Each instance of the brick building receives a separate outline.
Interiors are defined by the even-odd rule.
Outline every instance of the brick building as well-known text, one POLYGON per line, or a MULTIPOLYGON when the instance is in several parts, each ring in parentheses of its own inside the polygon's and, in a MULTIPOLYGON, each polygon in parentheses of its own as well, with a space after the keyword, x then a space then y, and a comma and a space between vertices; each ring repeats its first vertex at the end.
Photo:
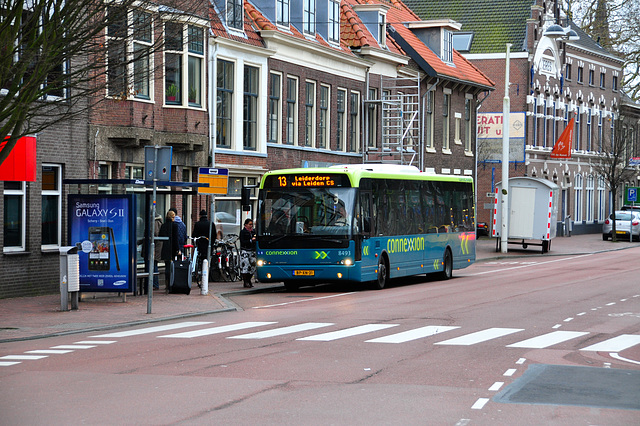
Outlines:
MULTIPOLYGON (((501 143, 502 103, 504 99, 506 44, 510 43, 510 176, 535 176, 555 181, 562 190, 562 201, 557 218, 559 230, 562 236, 564 219, 570 216, 574 233, 599 232, 611 205, 610 192, 601 176, 597 174, 594 164, 600 162, 605 148, 613 133, 612 122, 620 115, 621 99, 622 61, 589 37, 560 13, 559 3, 536 0, 493 2, 474 0, 420 2, 416 0, 406 1, 422 19, 448 18, 457 20, 462 24, 459 39, 453 39, 457 49, 495 81, 497 89, 482 104, 479 110, 478 159, 478 220, 489 222, 492 199, 486 196, 501 179, 501 143), (551 159, 550 154, 556 141, 572 117, 576 119, 570 159, 551 159)), ((636 121, 629 124, 630 144, 636 157, 638 126, 636 121)))

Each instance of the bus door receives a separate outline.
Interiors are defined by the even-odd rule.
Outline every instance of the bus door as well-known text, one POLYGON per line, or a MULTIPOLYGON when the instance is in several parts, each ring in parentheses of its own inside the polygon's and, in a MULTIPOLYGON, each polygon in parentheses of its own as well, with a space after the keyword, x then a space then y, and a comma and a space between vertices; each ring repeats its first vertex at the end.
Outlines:
POLYGON ((358 233, 356 235, 356 250, 361 256, 361 268, 363 281, 375 279, 376 275, 375 270, 377 267, 376 249, 374 244, 375 240, 370 237, 375 236, 375 222, 372 215, 373 211, 372 200, 372 195, 370 191, 361 191, 357 208, 358 212, 356 216, 358 233))

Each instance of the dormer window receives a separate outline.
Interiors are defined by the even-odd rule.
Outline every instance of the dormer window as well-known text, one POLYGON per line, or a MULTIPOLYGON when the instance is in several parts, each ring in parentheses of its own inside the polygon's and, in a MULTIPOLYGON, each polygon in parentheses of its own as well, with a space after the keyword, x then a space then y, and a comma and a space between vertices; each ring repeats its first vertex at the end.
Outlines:
POLYGON ((227 0, 227 25, 231 28, 243 30, 243 5, 242 0, 227 0))
POLYGON ((290 24, 290 0, 276 0, 276 24, 288 27, 290 24))
POLYGON ((453 62, 453 53, 452 55, 453 47, 453 33, 447 29, 443 29, 442 34, 443 38, 442 47, 442 59, 444 62, 451 63, 453 62))
POLYGON ((339 43, 340 37, 340 1, 336 0, 330 0, 329 2, 328 21, 329 19, 328 37, 329 41, 335 43, 339 43))
POLYGON ((316 10, 316 0, 304 0, 304 7, 303 14, 304 20, 303 25, 304 33, 309 34, 315 34, 316 10))
POLYGON ((378 16, 378 42, 381 47, 385 47, 386 43, 386 15, 382 13, 379 13, 378 16))

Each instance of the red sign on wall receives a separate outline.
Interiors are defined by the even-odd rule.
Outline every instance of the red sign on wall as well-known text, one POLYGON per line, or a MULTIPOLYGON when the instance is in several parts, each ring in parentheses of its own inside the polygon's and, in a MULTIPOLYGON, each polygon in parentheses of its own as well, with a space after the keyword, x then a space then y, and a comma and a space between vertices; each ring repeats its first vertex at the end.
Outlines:
MULTIPOLYGON (((27 136, 19 139, 7 158, 0 166, 0 181, 24 181, 35 182, 36 178, 36 138, 32 136, 27 136)), ((6 141, 0 145, 0 152, 6 147, 6 141)))

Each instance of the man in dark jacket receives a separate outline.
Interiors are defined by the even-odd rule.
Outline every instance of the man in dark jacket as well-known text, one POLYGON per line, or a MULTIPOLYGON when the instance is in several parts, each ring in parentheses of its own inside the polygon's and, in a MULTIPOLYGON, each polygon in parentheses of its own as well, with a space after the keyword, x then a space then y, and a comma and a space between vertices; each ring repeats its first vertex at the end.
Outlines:
POLYGON ((166 291, 168 292, 170 288, 171 278, 171 263, 180 253, 178 245, 178 225, 174 222, 175 214, 171 209, 167 213, 165 222, 160 229, 159 236, 164 237, 169 237, 168 241, 163 241, 161 252, 162 256, 161 257, 165 265, 165 281, 166 291))
POLYGON ((204 256, 205 258, 207 254, 208 244, 209 240, 216 237, 216 227, 213 223, 213 231, 214 232, 210 233, 210 226, 211 224, 207 217, 207 213, 206 210, 200 210, 200 216, 199 221, 196 222, 193 230, 192 237, 198 237, 203 236, 207 238, 207 240, 202 239, 197 242, 198 251, 201 257, 204 256))

